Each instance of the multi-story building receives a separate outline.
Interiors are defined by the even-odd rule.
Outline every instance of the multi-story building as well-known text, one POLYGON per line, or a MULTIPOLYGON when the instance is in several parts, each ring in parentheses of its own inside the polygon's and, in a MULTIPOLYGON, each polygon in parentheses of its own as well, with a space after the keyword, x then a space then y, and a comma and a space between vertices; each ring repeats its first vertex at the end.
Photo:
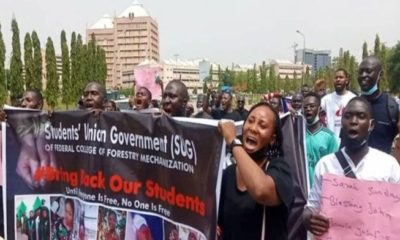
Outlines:
POLYGON ((96 44, 102 47, 106 51, 107 73, 106 86, 109 88, 116 88, 125 87, 122 78, 122 73, 133 69, 137 65, 147 59, 153 60, 159 62, 159 41, 158 24, 147 12, 140 3, 136 1, 116 17, 112 17, 105 15, 100 19, 86 31, 87 40, 91 39, 92 34, 94 34, 96 44))
POLYGON ((331 65, 331 51, 327 50, 321 50, 305 49, 301 49, 296 51, 295 58, 296 63, 303 63, 309 65, 311 65, 314 73, 319 70, 331 65), (303 62, 303 58, 304 56, 304 60, 303 62))
MULTIPOLYGON (((200 82, 200 77, 199 72, 200 62, 204 61, 203 59, 191 60, 175 60, 169 59, 163 61, 161 65, 162 67, 162 71, 161 78, 165 84, 172 80, 176 79, 180 80, 188 87, 189 93, 193 93, 194 89, 199 90, 203 88, 201 80, 200 82)), ((218 70, 213 63, 209 65, 212 67, 213 74, 212 81, 215 87, 219 79, 214 77, 214 73, 216 74, 218 70)))
MULTIPOLYGON (((281 78, 279 79, 285 79, 287 75, 288 79, 301 79, 303 74, 306 72, 307 65, 300 64, 298 63, 294 63, 290 61, 286 60, 270 60, 269 62, 269 66, 273 66, 275 74, 281 78)), ((308 67, 311 68, 311 66, 308 67)))

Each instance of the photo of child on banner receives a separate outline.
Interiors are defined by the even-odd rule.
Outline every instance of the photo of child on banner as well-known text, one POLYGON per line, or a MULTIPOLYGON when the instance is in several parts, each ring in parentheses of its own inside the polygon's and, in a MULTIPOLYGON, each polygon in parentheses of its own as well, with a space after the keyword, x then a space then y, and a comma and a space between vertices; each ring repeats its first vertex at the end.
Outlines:
POLYGON ((17 239, 25 239, 29 240, 44 239, 50 239, 50 221, 49 202, 49 198, 45 196, 24 195, 26 196, 19 196, 15 198, 16 213, 15 234, 17 239))
POLYGON ((51 231, 52 239, 60 239, 65 240, 72 239, 78 239, 81 220, 82 204, 77 200, 69 198, 59 197, 50 197, 51 205, 51 231))
POLYGON ((102 207, 99 207, 98 220, 98 233, 97 240, 125 240, 126 216, 126 212, 111 209, 102 207))
POLYGON ((126 236, 125 240, 144 240, 148 239, 157 240, 163 240, 163 228, 162 219, 154 216, 141 214, 133 212, 129 213, 128 212, 127 221, 126 236))

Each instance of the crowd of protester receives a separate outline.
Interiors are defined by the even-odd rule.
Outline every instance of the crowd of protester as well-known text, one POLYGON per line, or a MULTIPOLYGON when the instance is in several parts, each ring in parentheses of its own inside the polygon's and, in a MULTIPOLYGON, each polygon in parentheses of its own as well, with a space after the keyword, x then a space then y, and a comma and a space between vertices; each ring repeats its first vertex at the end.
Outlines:
MULTIPOLYGON (((161 107, 152 98, 152 93, 144 86, 138 86, 137 91, 129 100, 130 110, 141 113, 162 114, 172 117, 190 117, 220 120, 218 127, 233 157, 233 164, 225 169, 222 178, 217 234, 219 239, 288 239, 287 221, 293 201, 294 191, 291 166, 284 160, 285 156, 282 147, 285 140, 281 130, 280 115, 287 113, 304 117, 306 159, 308 168, 309 196, 303 215, 304 226, 312 235, 321 236, 329 230, 329 217, 321 214, 321 193, 322 175, 329 173, 360 179, 400 183, 400 166, 395 157, 397 142, 396 136, 399 132, 399 107, 395 98, 379 89, 379 81, 382 75, 382 65, 376 57, 371 56, 364 59, 359 66, 358 81, 361 91, 358 95, 349 90, 349 75, 345 69, 335 70, 334 91, 327 94, 326 80, 317 80, 314 87, 303 85, 300 92, 285 96, 280 93, 269 93, 264 95, 260 102, 246 109, 246 96, 229 91, 217 91, 210 88, 207 93, 198 95, 195 109, 189 98, 188 90, 184 83, 178 80, 170 81, 162 90, 161 107), (237 137, 234 121, 243 121, 242 136, 237 137)), ((93 111, 118 111, 117 105, 111 100, 106 99, 106 87, 93 81, 84 88, 82 98, 78 101, 77 109, 93 111)), ((43 98, 40 92, 27 90, 20 100, 18 107, 43 110, 43 98)), ((26 169, 24 158, 19 156, 16 172, 32 187, 36 187, 26 169)), ((1 111, 2 121, 6 121, 6 115, 1 111)))

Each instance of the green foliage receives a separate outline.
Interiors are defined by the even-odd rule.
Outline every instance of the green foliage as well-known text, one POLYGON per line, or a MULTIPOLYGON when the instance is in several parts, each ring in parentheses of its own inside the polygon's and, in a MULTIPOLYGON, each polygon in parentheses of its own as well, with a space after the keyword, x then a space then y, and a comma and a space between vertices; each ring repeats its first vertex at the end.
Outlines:
POLYGON ((31 37, 29 33, 26 33, 24 43, 24 58, 25 78, 25 85, 26 89, 31 89, 33 88, 34 76, 34 70, 32 42, 31 37))
POLYGON ((42 55, 40 41, 36 32, 34 31, 33 31, 31 36, 33 48, 33 68, 34 76, 31 88, 38 91, 42 91, 42 75, 43 77, 42 55))
POLYGON ((368 49, 367 42, 364 41, 362 48, 362 59, 366 58, 368 55, 368 49))
POLYGON ((12 19, 11 27, 12 29, 12 54, 10 65, 10 95, 12 103, 16 104, 18 99, 21 97, 24 91, 24 84, 22 76, 22 67, 21 54, 21 50, 18 25, 16 19, 12 19))
POLYGON ((260 88, 261 92, 266 92, 269 87, 267 76, 267 69, 265 61, 263 61, 261 66, 260 67, 260 88))
POLYGON ((85 58, 86 54, 86 50, 83 45, 82 38, 80 34, 77 35, 76 46, 76 65, 77 77, 76 90, 80 97, 82 95, 84 88, 87 82, 88 76, 86 73, 86 60, 85 58))
POLYGON ((359 89, 359 86, 357 78, 358 73, 358 65, 356 61, 354 56, 351 56, 350 59, 348 69, 348 71, 350 75, 350 83, 349 85, 351 90, 356 91, 360 90, 359 89))
POLYGON ((233 84, 233 71, 230 71, 227 67, 224 72, 221 73, 221 77, 220 84, 222 86, 232 86, 233 84))
POLYGON ((380 39, 377 33, 376 35, 374 49, 374 56, 375 56, 379 57, 380 53, 381 46, 380 39))
POLYGON ((61 91, 62 99, 62 103, 64 103, 68 110, 68 104, 72 103, 75 101, 72 97, 72 87, 71 83, 70 64, 70 59, 68 46, 65 32, 64 29, 61 33, 61 42, 62 62, 62 93, 61 91))
POLYGON ((387 68, 388 60, 387 49, 385 45, 383 44, 382 43, 381 48, 379 58, 381 62, 383 72, 380 81, 380 89, 384 91, 385 91, 389 90, 388 73, 387 74, 388 69, 387 68))
POLYGON ((78 100, 82 94, 82 89, 78 88, 80 87, 79 73, 79 69, 77 42, 76 35, 74 31, 71 36, 71 44, 70 59, 71 71, 70 75, 71 75, 70 81, 71 87, 71 100, 74 101, 78 101, 78 100))
POLYGON ((400 93, 400 42, 398 42, 396 46, 393 49, 390 56, 389 56, 387 64, 387 69, 389 80, 389 86, 391 91, 395 93, 400 93))
POLYGON ((269 70, 269 80, 270 84, 269 85, 269 89, 267 90, 271 91, 275 91, 277 88, 276 79, 277 81, 276 76, 275 67, 274 65, 270 65, 269 70))
POLYGON ((98 81, 104 85, 106 84, 107 72, 106 54, 104 50, 99 46, 97 46, 96 54, 97 58, 98 66, 98 75, 97 77, 98 81))
POLYGON ((0 106, 1 106, 6 103, 8 93, 7 92, 7 87, 5 65, 5 59, 6 51, 1 30, 1 24, 0 26, 0 106))
POLYGON ((50 37, 47 39, 46 48, 46 53, 45 57, 46 65, 47 81, 45 94, 45 98, 48 105, 52 110, 57 104, 57 103, 59 92, 59 83, 57 74, 56 59, 55 51, 53 42, 50 37))
POLYGON ((88 76, 87 77, 88 82, 96 81, 97 82, 98 81, 97 76, 98 78, 98 65, 99 65, 96 60, 96 45, 94 33, 91 35, 91 39, 88 43, 86 49, 86 54, 85 52, 86 58, 85 56, 86 62, 86 69, 88 76))

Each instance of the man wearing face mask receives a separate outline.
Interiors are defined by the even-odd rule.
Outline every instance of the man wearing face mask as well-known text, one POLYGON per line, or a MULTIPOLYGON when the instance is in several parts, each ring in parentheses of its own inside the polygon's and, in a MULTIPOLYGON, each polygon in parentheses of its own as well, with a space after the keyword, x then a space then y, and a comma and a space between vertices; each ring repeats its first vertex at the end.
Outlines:
POLYGON ((308 201, 303 213, 303 217, 306 228, 313 234, 317 236, 323 236, 329 229, 330 225, 329 216, 325 216, 320 213, 321 207, 321 197, 322 178, 324 174, 328 173, 363 180, 368 180, 395 183, 400 183, 400 166, 393 157, 383 152, 368 146, 368 141, 370 138, 370 134, 374 127, 374 120, 372 117, 372 108, 368 101, 361 97, 354 97, 347 105, 343 113, 342 120, 342 148, 334 154, 330 154, 322 158, 317 164, 315 168, 314 181, 312 188, 309 193, 308 201))
POLYGON ((309 178, 310 186, 312 186, 314 174, 314 170, 317 163, 323 156, 336 152, 338 147, 336 139, 334 133, 322 125, 323 124, 319 121, 320 103, 320 98, 318 94, 313 92, 309 92, 305 97, 303 103, 303 112, 306 119, 306 140, 307 160, 309 172, 309 178))
POLYGON ((375 56, 368 56, 360 64, 358 72, 358 82, 361 89, 361 95, 371 104, 373 113, 372 115, 375 120, 375 125, 374 129, 371 133, 369 144, 369 146, 376 148, 387 153, 390 153, 393 140, 399 131, 399 108, 394 98, 393 98, 386 93, 381 92, 378 85, 383 72, 380 61, 375 56))

